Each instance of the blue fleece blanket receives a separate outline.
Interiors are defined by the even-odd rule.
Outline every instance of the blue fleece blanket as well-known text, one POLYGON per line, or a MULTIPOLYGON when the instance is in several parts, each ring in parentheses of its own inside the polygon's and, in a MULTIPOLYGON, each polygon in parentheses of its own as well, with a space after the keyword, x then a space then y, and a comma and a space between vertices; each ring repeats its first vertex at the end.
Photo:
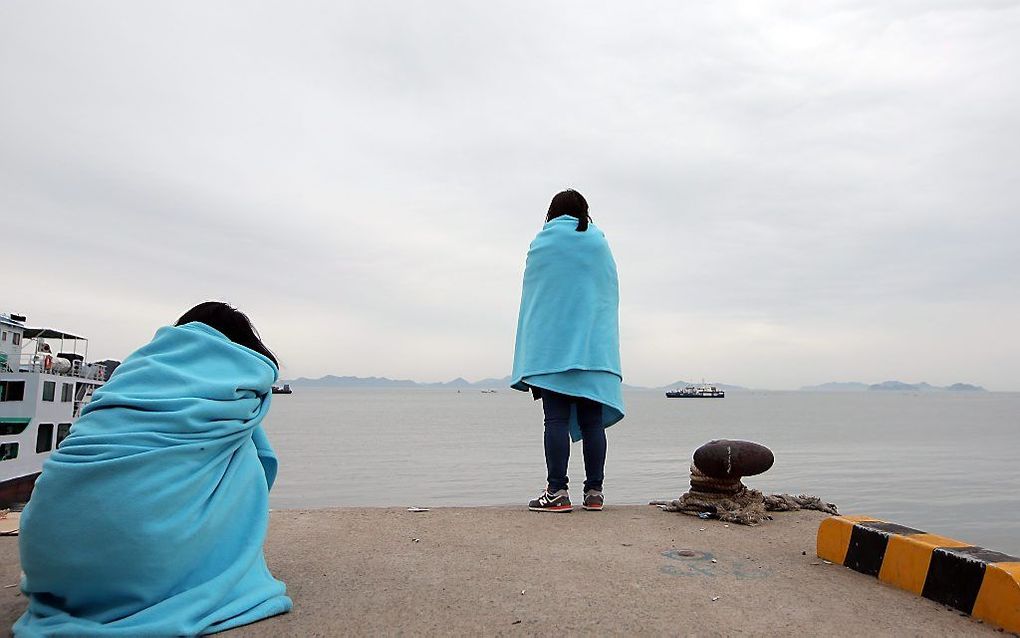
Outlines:
MULTIPOLYGON (((526 264, 517 333, 511 386, 519 391, 537 387, 569 395, 591 399, 603 404, 603 425, 609 427, 623 418, 622 377, 620 362, 618 313, 619 291, 616 265, 604 234, 592 223, 585 232, 576 232, 577 218, 561 216, 545 224, 530 246, 526 264)), ((570 429, 573 440, 580 440, 580 431, 576 422, 576 412, 572 410, 570 429)))
POLYGON ((86 407, 70 434, 45 462, 32 498, 21 517, 20 550, 28 609, 14 626, 15 636, 163 636, 214 633, 288 611, 292 607, 283 583, 271 577, 262 550, 268 523, 268 495, 277 471, 277 461, 260 424, 268 411, 277 369, 269 359, 233 342, 202 323, 160 329, 150 343, 129 356, 86 407))

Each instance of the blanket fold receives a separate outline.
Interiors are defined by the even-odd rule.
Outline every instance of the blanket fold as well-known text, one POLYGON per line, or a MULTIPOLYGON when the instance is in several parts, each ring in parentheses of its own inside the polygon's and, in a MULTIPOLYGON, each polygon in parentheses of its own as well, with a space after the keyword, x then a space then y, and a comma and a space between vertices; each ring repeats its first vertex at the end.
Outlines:
POLYGON ((20 552, 23 571, 22 590, 29 599, 29 608, 13 627, 17 637, 65 635, 84 636, 198 635, 226 630, 291 610, 284 584, 271 576, 262 549, 268 527, 268 495, 276 475, 277 461, 261 423, 270 406, 271 388, 278 371, 270 360, 201 323, 159 329, 152 341, 127 358, 106 385, 99 389, 59 448, 45 461, 32 498, 21 518, 20 552))
MULTIPOLYGON (((594 400, 603 405, 603 425, 609 427, 624 418, 618 323, 619 288, 616 265, 604 233, 591 223, 586 232, 576 232, 577 218, 562 216, 547 222, 530 245, 525 270, 510 387, 524 391, 534 387, 594 400)), ((580 440, 580 430, 576 421, 576 412, 572 410, 570 427, 572 440, 580 440)))

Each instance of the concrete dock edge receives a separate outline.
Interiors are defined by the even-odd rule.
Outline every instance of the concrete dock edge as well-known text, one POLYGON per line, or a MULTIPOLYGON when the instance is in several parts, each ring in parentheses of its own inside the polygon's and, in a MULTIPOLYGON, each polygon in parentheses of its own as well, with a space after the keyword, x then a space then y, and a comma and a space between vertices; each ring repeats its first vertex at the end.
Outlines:
POLYGON ((838 516, 823 520, 819 525, 816 542, 817 554, 820 558, 875 577, 881 581, 951 607, 1009 631, 1020 632, 1020 557, 1012 556, 939 535, 865 516, 838 516))

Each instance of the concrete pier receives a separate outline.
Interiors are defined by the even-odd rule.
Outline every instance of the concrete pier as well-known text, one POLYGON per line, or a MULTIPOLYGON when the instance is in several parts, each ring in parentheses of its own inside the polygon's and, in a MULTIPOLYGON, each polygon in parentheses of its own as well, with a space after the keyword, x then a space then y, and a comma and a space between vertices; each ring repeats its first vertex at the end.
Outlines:
MULTIPOLYGON (((294 612, 227 633, 240 636, 437 635, 679 635, 988 636, 996 631, 945 607, 815 557, 815 533, 824 515, 814 512, 777 513, 775 520, 754 529, 665 512, 649 506, 610 506, 604 512, 534 513, 522 508, 442 508, 420 513, 384 508, 274 511, 266 551, 273 574, 285 581, 295 604, 294 612)), ((17 538, 0 538, 0 585, 18 583, 17 538)), ((9 628, 26 605, 16 586, 0 590, 0 615, 9 628)))

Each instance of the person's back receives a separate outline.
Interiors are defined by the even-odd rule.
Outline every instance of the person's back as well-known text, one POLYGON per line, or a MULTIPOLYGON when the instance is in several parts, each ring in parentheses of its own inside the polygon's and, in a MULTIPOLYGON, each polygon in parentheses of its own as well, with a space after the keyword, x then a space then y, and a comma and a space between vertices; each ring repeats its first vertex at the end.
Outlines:
POLYGON ((542 398, 545 417, 544 446, 548 472, 546 490, 528 505, 534 511, 568 512, 573 509, 567 492, 570 439, 583 440, 586 473, 584 509, 602 509, 606 438, 605 429, 623 418, 622 376, 620 368, 618 315, 619 293, 615 261, 602 232, 590 222, 587 203, 581 194, 569 189, 554 196, 543 227, 530 246, 525 270, 511 384, 514 389, 532 391, 536 398, 542 398))
POLYGON ((276 459, 260 424, 269 407, 271 387, 277 376, 277 364, 240 312, 222 304, 202 305, 183 316, 176 326, 159 329, 153 340, 126 359, 106 385, 99 389, 67 437, 47 461, 22 518, 20 548, 28 610, 14 627, 16 635, 192 635, 226 629, 290 610, 284 584, 271 577, 261 551, 268 523, 268 493, 276 474, 276 459))

